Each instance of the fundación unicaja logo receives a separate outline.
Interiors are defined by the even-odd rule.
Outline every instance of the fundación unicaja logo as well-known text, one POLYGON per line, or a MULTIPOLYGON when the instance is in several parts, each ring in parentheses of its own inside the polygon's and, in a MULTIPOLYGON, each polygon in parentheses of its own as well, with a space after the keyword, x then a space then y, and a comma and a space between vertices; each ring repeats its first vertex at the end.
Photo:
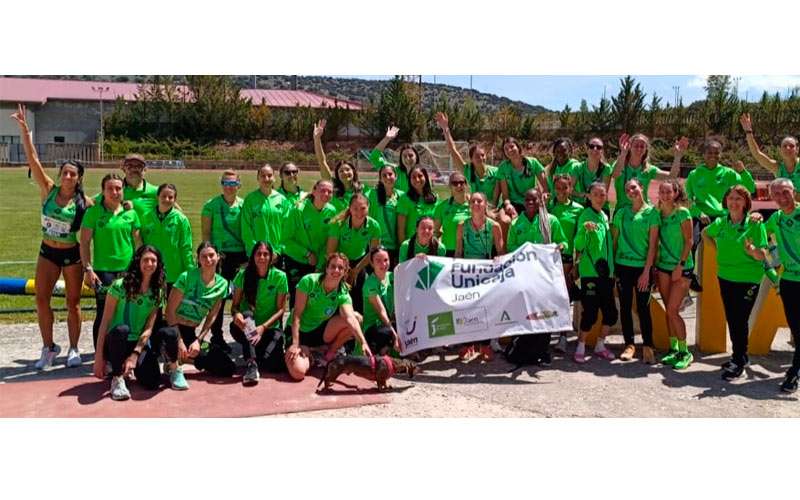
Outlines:
POLYGON ((415 287, 422 290, 427 290, 431 288, 436 278, 444 268, 443 264, 437 262, 429 261, 418 273, 418 278, 415 287))

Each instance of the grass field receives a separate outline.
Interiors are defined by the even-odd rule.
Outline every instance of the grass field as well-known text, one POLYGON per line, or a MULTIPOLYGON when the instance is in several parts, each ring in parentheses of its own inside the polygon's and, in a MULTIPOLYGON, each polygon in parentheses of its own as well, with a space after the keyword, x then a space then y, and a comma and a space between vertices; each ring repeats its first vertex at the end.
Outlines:
MULTIPOLYGON (((41 241, 40 220, 41 205, 38 188, 33 180, 27 178, 27 168, 1 168, 0 174, 0 233, 3 243, 0 247, 0 277, 14 277, 32 279, 35 275, 35 263, 41 241)), ((219 184, 221 171, 177 170, 149 170, 146 175, 148 182, 155 184, 172 181, 178 188, 178 202, 191 222, 195 247, 199 244, 201 219, 200 212, 205 201, 221 192, 219 184)), ((0 310, 35 307, 34 296, 20 296, 0 295, 0 310)), ((86 194, 93 195, 100 191, 100 179, 111 170, 99 169, 88 169, 84 179, 86 194)), ((0 313, 0 323, 36 322, 36 313, 0 313)), ((257 187, 256 173, 252 170, 242 173, 242 188, 239 194, 242 198, 257 187)), ((301 172, 301 185, 307 191, 318 177, 315 172, 301 172)), ((360 173, 361 180, 371 185, 375 183, 375 175, 360 173)), ((53 297, 53 307, 64 307, 64 298, 53 297)), ((67 314, 57 311, 56 316, 57 321, 64 321, 67 314)), ((94 298, 82 300, 83 305, 94 305, 94 298)), ((52 167, 47 173, 56 180, 57 171, 52 167)), ((84 311, 84 319, 92 319, 93 311, 84 311)), ((444 195, 445 188, 439 187, 438 192, 444 195)))

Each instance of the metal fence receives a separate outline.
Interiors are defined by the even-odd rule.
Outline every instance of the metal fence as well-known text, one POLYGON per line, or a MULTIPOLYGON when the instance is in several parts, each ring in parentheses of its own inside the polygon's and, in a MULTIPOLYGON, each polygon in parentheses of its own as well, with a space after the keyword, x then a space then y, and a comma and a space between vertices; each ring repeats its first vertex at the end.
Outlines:
MULTIPOLYGON (((67 160, 77 160, 86 164, 90 164, 99 161, 99 151, 98 144, 94 143, 83 144, 51 143, 34 144, 40 160, 44 164, 57 164, 67 160)), ((0 164, 27 164, 27 158, 22 144, 0 144, 0 164)))

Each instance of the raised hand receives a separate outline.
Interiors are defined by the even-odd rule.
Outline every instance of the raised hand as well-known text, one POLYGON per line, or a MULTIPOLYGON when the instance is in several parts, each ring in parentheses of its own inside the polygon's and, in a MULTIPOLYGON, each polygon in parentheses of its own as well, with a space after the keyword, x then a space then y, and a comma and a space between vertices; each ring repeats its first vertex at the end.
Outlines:
POLYGON ((23 131, 27 132, 28 128, 26 117, 26 108, 23 104, 18 104, 17 112, 16 112, 9 116, 16 121, 17 121, 20 127, 23 131))
POLYGON ((395 126, 389 126, 387 130, 385 137, 390 140, 391 140, 395 139, 398 135, 399 131, 399 128, 395 126))
POLYGON ((673 147, 673 152, 674 156, 678 157, 682 157, 688 149, 689 144, 689 140, 686 136, 681 136, 675 143, 673 147))
POLYGON ((752 132, 752 126, 751 119, 749 113, 743 113, 741 116, 739 121, 742 127, 745 132, 752 132))
POLYGON ((442 112, 437 112, 435 116, 435 120, 438 126, 443 130, 445 130, 449 128, 449 122, 448 118, 446 114, 442 112))
POLYGON ((619 139, 619 143, 620 155, 624 153, 627 154, 630 149, 631 145, 630 136, 627 134, 622 134, 619 139))
POLYGON ((326 119, 322 119, 314 125, 313 136, 316 140, 316 138, 321 138, 324 132, 324 131, 326 124, 326 119))

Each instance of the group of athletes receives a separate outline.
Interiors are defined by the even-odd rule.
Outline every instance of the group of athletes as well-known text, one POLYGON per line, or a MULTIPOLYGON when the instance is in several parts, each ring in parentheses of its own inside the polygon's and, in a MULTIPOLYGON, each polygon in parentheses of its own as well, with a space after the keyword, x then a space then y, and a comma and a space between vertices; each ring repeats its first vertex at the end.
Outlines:
MULTIPOLYGON (((519 143, 511 136, 502 142, 503 161, 497 166, 488 165, 482 145, 470 145, 466 160, 457 149, 445 114, 436 116, 456 168, 449 178, 450 197, 438 197, 415 148, 407 143, 399 148, 397 165, 388 161, 382 152, 400 131, 393 126, 371 152, 370 161, 379 174, 376 186, 363 185, 353 162, 340 160, 331 169, 322 144, 325 120, 314 125, 313 135, 320 176, 309 193, 300 190, 298 166, 285 162, 276 173, 269 164, 257 169, 258 188, 240 199, 241 177, 228 169, 221 175, 221 192, 202 207, 202 243, 194 250, 190 223, 178 204, 178 188, 173 184, 152 185, 145 180, 146 164, 140 155, 128 155, 121 164, 124 175, 106 174, 94 199, 83 194, 84 167, 75 160, 61 164, 56 183, 46 173, 38 159, 22 105, 12 117, 19 123, 27 157, 42 200, 42 241, 35 276, 37 310, 43 344, 37 370, 51 366, 62 349, 53 341, 52 289, 60 275, 64 275, 69 337, 66 366, 80 366, 81 282, 95 289, 97 312, 92 331, 95 348, 94 375, 111 379, 110 397, 118 401, 131 397, 125 380, 132 374, 145 388, 154 389, 162 384, 162 366, 173 390, 189 389, 182 366, 189 363, 213 376, 231 377, 237 368, 223 331, 223 309, 231 288, 229 335, 241 346, 245 365, 244 384, 257 384, 260 370, 285 371, 300 381, 312 366, 324 366, 343 350, 369 356, 393 350, 403 355, 394 324, 393 266, 405 260, 433 255, 485 260, 514 250, 526 242, 557 244, 571 300, 581 301, 581 316, 574 362, 587 362, 586 338, 602 312, 602 328, 593 350, 594 357, 611 360, 616 357, 604 342, 611 326, 620 319, 625 346, 618 358, 656 364, 649 304, 655 286, 665 303, 670 346, 659 362, 681 370, 693 362, 680 312, 692 288, 699 292, 693 255, 701 239, 717 248, 718 276, 733 352, 721 375, 727 381, 741 376, 747 364, 748 319, 765 273, 779 288, 794 343, 800 346, 800 309, 790 303, 800 289, 800 215, 794 187, 800 176, 797 139, 785 137, 777 161, 760 152, 748 114, 740 118, 753 158, 776 175, 769 192, 778 209, 766 222, 752 209, 753 177, 741 161, 730 167, 719 164, 721 143, 709 139, 702 147, 703 162, 692 169, 684 183, 678 181, 681 160, 690 142, 684 137, 675 142, 672 167, 668 172, 649 163, 649 139, 643 134, 621 136, 617 161, 607 164, 601 138, 589 139, 585 160, 573 159, 573 142, 565 137, 552 142, 552 161, 547 165, 525 155, 519 143), (632 316, 634 296, 642 339, 641 355, 637 357, 632 316), (657 203, 652 205, 646 193, 652 180, 660 180, 657 203), (612 181, 618 197, 612 213, 607 197, 612 181), (284 311, 291 310, 284 329, 284 311)), ((489 341, 459 347, 459 357, 492 360, 494 351, 489 341)), ((800 354, 798 350, 780 388, 788 393, 797 390, 800 354)), ((567 335, 562 333, 554 348, 567 352, 567 335)))

